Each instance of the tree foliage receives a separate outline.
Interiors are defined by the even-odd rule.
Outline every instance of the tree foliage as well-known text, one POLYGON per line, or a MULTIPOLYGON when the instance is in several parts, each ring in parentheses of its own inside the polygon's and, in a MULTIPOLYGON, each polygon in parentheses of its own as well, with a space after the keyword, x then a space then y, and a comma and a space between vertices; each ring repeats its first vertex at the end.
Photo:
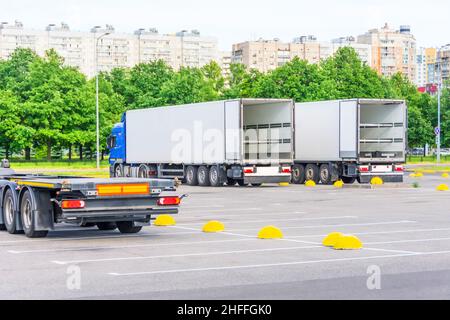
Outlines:
MULTIPOLYGON (((121 115, 125 110, 192 103, 207 101, 250 97, 259 98, 291 98, 298 102, 353 98, 385 98, 406 99, 409 109, 409 143, 411 147, 434 143, 433 127, 437 125, 437 99, 427 94, 419 93, 416 87, 401 75, 397 74, 390 78, 382 77, 360 60, 353 48, 342 48, 333 56, 314 65, 297 58, 266 74, 239 64, 232 64, 229 77, 225 79, 218 64, 213 62, 200 68, 183 67, 177 72, 162 61, 139 64, 130 69, 117 68, 108 73, 101 73, 99 77, 100 133, 101 149, 105 152, 105 141, 113 125, 120 120, 121 115)), ((9 154, 22 152, 29 157, 30 148, 46 150, 47 158, 51 157, 53 149, 71 149, 77 147, 94 150, 96 139, 96 112, 95 79, 87 79, 79 70, 65 65, 63 59, 52 50, 48 51, 44 57, 39 57, 29 49, 17 49, 8 60, 0 61, 0 146, 9 154)), ((450 147, 450 92, 445 88, 442 98, 443 112, 443 144, 450 147)))

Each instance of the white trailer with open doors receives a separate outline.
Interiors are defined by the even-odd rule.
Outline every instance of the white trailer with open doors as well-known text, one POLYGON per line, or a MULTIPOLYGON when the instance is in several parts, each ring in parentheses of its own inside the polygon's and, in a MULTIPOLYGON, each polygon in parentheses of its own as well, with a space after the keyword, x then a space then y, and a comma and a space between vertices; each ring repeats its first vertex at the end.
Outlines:
POLYGON ((293 183, 301 184, 308 180, 329 184, 341 179, 346 183, 354 183, 356 179, 361 183, 369 183, 373 177, 377 176, 382 178, 385 182, 402 182, 404 174, 403 165, 406 160, 407 136, 407 107, 405 101, 399 100, 353 99, 347 100, 326 101, 296 104, 294 125, 295 133, 295 151, 293 171, 293 183))
POLYGON ((258 185, 265 183, 289 182, 291 178, 291 167, 293 160, 293 114, 294 104, 293 100, 268 99, 236 99, 238 100, 218 101, 129 111, 124 114, 122 122, 114 127, 108 142, 110 153, 111 175, 117 177, 121 176, 132 177, 177 178, 184 181, 189 185, 220 186, 226 183, 230 185, 258 185))

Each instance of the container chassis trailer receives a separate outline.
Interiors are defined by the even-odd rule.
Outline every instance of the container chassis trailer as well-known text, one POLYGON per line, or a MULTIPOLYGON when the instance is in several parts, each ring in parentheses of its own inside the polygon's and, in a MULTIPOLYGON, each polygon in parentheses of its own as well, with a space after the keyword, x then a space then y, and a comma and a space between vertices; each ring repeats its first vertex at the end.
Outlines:
POLYGON ((8 168, 4 161, 0 170, 0 230, 7 231, 12 234, 24 234, 30 238, 39 238, 46 237, 49 231, 54 230, 57 223, 66 223, 81 226, 96 226, 101 230, 113 230, 117 229, 124 234, 139 233, 143 226, 150 225, 157 215, 166 214, 177 214, 182 197, 174 195, 176 188, 173 180, 123 178, 119 179, 103 179, 49 176, 28 174, 18 174, 8 168))

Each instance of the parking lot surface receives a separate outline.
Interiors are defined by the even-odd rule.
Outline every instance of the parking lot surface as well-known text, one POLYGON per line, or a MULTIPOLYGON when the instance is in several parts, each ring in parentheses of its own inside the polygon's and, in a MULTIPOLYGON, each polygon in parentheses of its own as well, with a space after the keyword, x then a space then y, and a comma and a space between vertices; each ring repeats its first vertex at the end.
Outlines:
POLYGON ((103 232, 93 228, 83 228, 61 225, 45 239, 28 239, 21 235, 11 235, 5 232, 0 232, 0 299, 270 299, 445 299, 450 297, 450 192, 436 192, 437 185, 450 182, 438 175, 427 175, 417 180, 408 177, 404 185, 396 188, 383 187, 375 189, 350 188, 336 189, 331 186, 319 186, 312 188, 294 185, 287 187, 272 185, 255 188, 224 187, 220 188, 180 187, 179 193, 188 193, 174 227, 147 227, 138 235, 122 235, 117 232, 103 232), (321 246, 322 239, 328 234, 335 231, 356 235, 362 240, 365 249, 352 251, 338 251, 321 246), (257 240, 258 231, 266 225, 274 225, 284 232, 284 240, 257 240), (202 226, 211 219, 225 223, 226 229, 224 233, 206 234, 201 232, 202 226), (418 181, 420 188, 411 188, 413 181, 418 181))

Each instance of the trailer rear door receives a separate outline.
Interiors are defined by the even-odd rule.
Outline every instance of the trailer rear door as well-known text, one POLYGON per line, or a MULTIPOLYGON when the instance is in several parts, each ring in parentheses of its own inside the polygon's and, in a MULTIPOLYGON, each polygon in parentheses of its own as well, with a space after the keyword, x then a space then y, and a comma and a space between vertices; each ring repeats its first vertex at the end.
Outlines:
POLYGON ((241 127, 242 129, 242 105, 240 100, 236 100, 234 101, 226 101, 224 105, 225 121, 225 145, 226 161, 230 163, 240 163, 242 158, 241 127))
POLYGON ((358 132, 357 128, 358 118, 358 105, 356 101, 341 101, 340 104, 340 157, 343 159, 353 159, 357 158, 358 152, 358 132))

